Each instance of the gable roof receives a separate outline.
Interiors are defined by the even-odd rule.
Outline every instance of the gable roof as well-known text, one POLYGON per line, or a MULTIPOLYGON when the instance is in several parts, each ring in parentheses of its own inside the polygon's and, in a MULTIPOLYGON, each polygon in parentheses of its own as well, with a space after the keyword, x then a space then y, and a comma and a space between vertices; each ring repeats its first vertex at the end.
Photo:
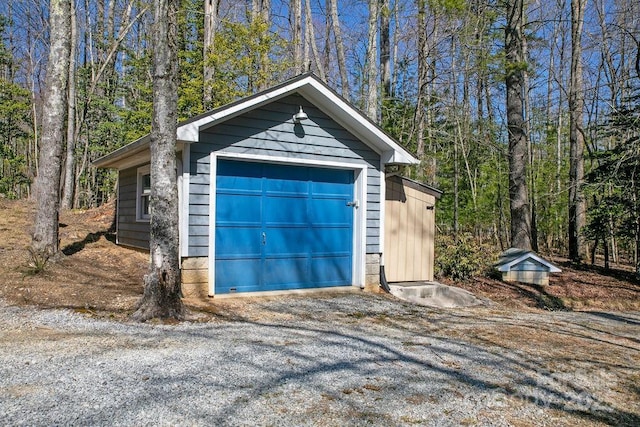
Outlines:
POLYGON ((537 255, 532 251, 516 248, 510 248, 502 253, 496 265, 499 272, 506 272, 510 271, 512 267, 528 260, 534 261, 547 268, 549 272, 553 273, 562 272, 559 268, 537 255))
MULTIPOLYGON (((198 142, 200 132, 225 121, 294 93, 298 93, 375 151, 380 154, 383 164, 418 164, 419 160, 410 153, 381 128, 312 73, 306 73, 264 91, 223 106, 180 123, 177 129, 177 141, 182 144, 198 142)), ((105 168, 114 167, 120 168, 131 163, 129 159, 133 156, 140 155, 148 150, 150 135, 148 134, 139 139, 94 161, 93 166, 105 168)))

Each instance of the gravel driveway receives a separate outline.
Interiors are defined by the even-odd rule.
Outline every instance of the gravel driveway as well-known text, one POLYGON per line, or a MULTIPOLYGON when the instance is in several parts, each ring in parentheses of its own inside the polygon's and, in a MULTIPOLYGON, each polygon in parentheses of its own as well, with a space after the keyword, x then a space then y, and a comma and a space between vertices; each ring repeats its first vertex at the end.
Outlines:
POLYGON ((508 312, 493 308, 439 310, 413 305, 384 296, 365 293, 249 300, 240 313, 225 312, 201 322, 186 322, 176 325, 121 323, 90 318, 70 311, 25 309, 0 303, 0 425, 336 425, 640 425, 640 338, 640 313, 582 313, 508 312))

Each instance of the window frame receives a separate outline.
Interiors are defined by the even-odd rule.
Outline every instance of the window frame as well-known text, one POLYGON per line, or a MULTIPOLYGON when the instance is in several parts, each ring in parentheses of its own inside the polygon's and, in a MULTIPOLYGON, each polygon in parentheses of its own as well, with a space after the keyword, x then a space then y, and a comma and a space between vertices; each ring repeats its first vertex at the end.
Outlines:
POLYGON ((144 198, 148 198, 150 202, 146 205, 150 207, 151 185, 150 183, 148 189, 145 190, 144 183, 144 177, 149 175, 149 184, 150 182, 150 165, 146 165, 138 168, 137 171, 137 181, 136 204, 136 221, 141 222, 150 222, 150 211, 147 213, 144 212, 144 207, 145 205, 143 201, 144 198))

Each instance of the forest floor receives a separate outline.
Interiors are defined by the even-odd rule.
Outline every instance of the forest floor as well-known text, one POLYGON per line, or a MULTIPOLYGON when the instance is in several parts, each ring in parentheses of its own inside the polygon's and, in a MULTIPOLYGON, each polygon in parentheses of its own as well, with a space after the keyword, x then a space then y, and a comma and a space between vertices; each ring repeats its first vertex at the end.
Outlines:
MULTIPOLYGON (((34 213, 33 203, 26 201, 13 201, 0 199, 0 297, 13 305, 30 305, 45 308, 67 308, 96 315, 123 318, 133 312, 136 302, 142 294, 142 278, 147 268, 148 254, 143 251, 117 246, 112 228, 114 220, 114 204, 107 204, 97 209, 65 211, 60 218, 60 244, 64 255, 48 263, 44 271, 37 274, 29 267, 30 257, 28 248, 34 213)), ((443 283, 464 288, 505 308, 525 310, 533 309, 583 311, 617 311, 640 310, 640 283, 635 281, 629 268, 614 268, 607 272, 600 266, 570 264, 566 259, 551 259, 562 269, 561 273, 552 275, 549 286, 539 286, 520 283, 506 283, 490 277, 478 277, 464 282, 442 279, 443 283)), ((234 300, 218 300, 214 307, 201 300, 186 299, 185 303, 193 310, 211 312, 228 309, 239 303, 234 300)))
POLYGON ((63 255, 47 264, 45 270, 34 275, 27 246, 35 210, 30 202, 0 200, 0 417, 10 424, 221 425, 502 425, 509 426, 564 425, 571 426, 640 425, 638 357, 640 353, 640 284, 626 279, 624 270, 605 275, 597 268, 577 269, 556 260, 564 270, 545 288, 481 278, 456 284, 494 302, 484 307, 441 309, 419 306, 386 295, 360 292, 221 299, 185 299, 190 321, 177 324, 157 322, 139 325, 128 320, 142 292, 142 280, 148 261, 147 253, 117 246, 110 230, 113 220, 113 204, 89 211, 69 211, 60 216, 63 255))

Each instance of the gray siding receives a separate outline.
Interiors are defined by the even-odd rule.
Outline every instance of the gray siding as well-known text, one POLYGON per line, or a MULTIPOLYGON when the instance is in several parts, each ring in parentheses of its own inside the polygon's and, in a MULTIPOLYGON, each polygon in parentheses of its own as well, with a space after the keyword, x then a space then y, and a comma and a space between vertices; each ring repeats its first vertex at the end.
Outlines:
POLYGON ((142 248, 149 249, 149 239, 150 235, 149 222, 136 221, 137 174, 138 166, 128 169, 120 170, 118 183, 119 187, 117 226, 117 236, 119 244, 142 248))
POLYGON ((189 256, 207 256, 210 170, 209 163, 210 152, 251 154, 323 161, 336 161, 361 165, 367 165, 367 253, 380 253, 379 223, 380 219, 380 156, 317 108, 298 95, 291 95, 282 99, 224 122, 201 133, 200 142, 191 145, 189 212, 189 256), (292 118, 298 111, 301 105, 310 119, 304 121, 302 125, 293 125, 292 118))

